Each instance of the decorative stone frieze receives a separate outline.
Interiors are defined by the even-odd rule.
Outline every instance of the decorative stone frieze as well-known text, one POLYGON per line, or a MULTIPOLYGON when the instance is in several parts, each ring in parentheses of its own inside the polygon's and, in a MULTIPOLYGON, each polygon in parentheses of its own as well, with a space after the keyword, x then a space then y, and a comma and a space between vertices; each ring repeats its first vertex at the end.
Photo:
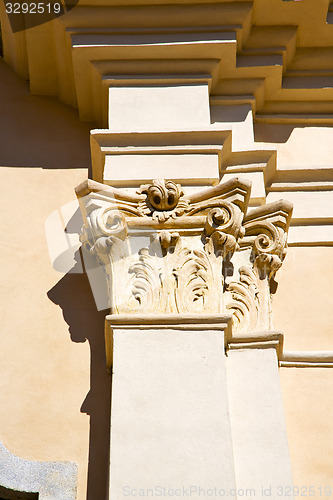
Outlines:
POLYGON ((267 330, 272 327, 270 308, 270 283, 283 260, 286 250, 286 238, 292 207, 290 203, 282 201, 254 209, 248 213, 248 206, 251 186, 248 181, 234 178, 217 186, 184 195, 181 185, 169 180, 160 179, 141 186, 135 194, 88 180, 76 189, 84 219, 84 226, 81 238, 84 251, 96 257, 96 265, 103 265, 109 297, 108 303, 112 314, 219 314, 232 313, 234 328, 237 332, 267 330))

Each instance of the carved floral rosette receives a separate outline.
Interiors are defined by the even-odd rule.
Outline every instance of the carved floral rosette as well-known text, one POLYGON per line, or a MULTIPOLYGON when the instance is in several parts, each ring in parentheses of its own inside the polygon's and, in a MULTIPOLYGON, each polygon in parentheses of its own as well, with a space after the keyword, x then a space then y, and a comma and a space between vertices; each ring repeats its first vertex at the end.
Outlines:
POLYGON ((217 186, 186 195, 179 184, 161 179, 142 186, 134 194, 90 181, 81 184, 76 190, 84 220, 84 226, 81 237, 83 251, 96 259, 96 266, 101 266, 105 275, 108 293, 108 304, 113 314, 135 313, 154 314, 166 313, 195 314, 232 312, 235 330, 242 331, 270 328, 270 283, 284 258, 286 249, 286 237, 291 215, 292 206, 287 202, 274 203, 248 211, 251 184, 236 177, 217 186))

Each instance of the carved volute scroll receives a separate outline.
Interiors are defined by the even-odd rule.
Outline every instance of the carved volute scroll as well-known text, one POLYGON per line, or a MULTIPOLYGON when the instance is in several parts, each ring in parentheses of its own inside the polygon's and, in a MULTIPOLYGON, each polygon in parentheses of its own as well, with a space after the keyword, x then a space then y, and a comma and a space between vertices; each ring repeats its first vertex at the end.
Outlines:
POLYGON ((128 313, 160 314, 165 313, 195 314, 232 312, 235 330, 241 332, 271 326, 270 313, 270 282, 281 265, 286 252, 286 237, 292 209, 291 204, 282 201, 247 211, 251 187, 249 182, 235 178, 229 181, 193 194, 185 195, 180 185, 168 180, 161 179, 142 186, 133 194, 88 180, 76 189, 84 219, 84 226, 81 239, 84 250, 97 258, 95 264, 103 267, 108 286, 109 298, 108 304, 113 314, 128 313))
POLYGON ((270 291, 271 283, 277 271, 281 266, 287 252, 287 232, 289 227, 292 211, 292 205, 289 201, 280 200, 280 201, 256 208, 249 212, 245 217, 243 223, 245 234, 240 243, 240 255, 245 256, 245 265, 239 267, 238 272, 239 277, 237 281, 231 280, 227 287, 227 292, 231 300, 227 304, 227 308, 234 313, 234 329, 239 332, 260 331, 273 329, 271 310, 271 302, 270 291))

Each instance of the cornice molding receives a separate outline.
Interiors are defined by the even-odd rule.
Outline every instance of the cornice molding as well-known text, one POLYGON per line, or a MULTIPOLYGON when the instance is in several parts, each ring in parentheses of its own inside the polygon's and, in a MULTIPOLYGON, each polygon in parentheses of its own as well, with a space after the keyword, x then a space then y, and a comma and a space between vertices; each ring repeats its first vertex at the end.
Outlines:
POLYGON ((30 80, 31 91, 45 95, 58 95, 63 102, 79 108, 81 118, 106 123, 107 88, 111 85, 122 85, 166 81, 190 82, 207 81, 211 89, 211 97, 217 96, 226 102, 251 102, 257 121, 284 123, 331 123, 333 114, 332 99, 332 48, 331 6, 312 0, 305 2, 286 2, 271 0, 269 10, 263 9, 261 0, 227 2, 219 0, 207 4, 196 1, 184 0, 176 5, 169 1, 147 2, 113 2, 106 5, 104 0, 96 2, 85 0, 65 15, 47 24, 29 29, 26 34, 12 34, 7 17, 2 8, 1 19, 5 61, 22 76, 30 80), (38 64, 36 57, 36 47, 38 47, 38 64), (53 76, 45 80, 45 74, 53 76), (314 16, 309 16, 312 7, 314 16))
POLYGON ((225 346, 232 335, 231 321, 232 319, 230 314, 197 314, 193 315, 185 314, 175 314, 171 315, 167 314, 129 314, 123 315, 119 315, 107 315, 105 319, 105 339, 107 368, 111 371, 113 363, 113 332, 118 329, 127 331, 136 330, 134 331, 147 330, 157 330, 161 331, 165 330, 196 331, 219 331, 224 334, 225 346))
POLYGON ((226 353, 230 350, 257 349, 276 349, 277 357, 278 360, 281 360, 283 356, 283 345, 284 337, 282 332, 274 331, 268 331, 266 332, 262 332, 250 333, 241 337, 239 336, 236 338, 231 337, 228 341, 226 348, 226 353))
POLYGON ((333 368, 333 351, 287 351, 283 353, 280 362, 280 366, 283 367, 308 368, 333 368))

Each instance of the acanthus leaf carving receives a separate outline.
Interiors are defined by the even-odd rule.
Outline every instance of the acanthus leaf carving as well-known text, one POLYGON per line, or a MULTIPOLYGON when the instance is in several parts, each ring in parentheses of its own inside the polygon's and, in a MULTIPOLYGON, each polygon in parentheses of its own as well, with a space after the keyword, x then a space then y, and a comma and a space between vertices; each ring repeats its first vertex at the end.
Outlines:
POLYGON ((141 311, 152 313, 157 309, 160 304, 160 301, 163 295, 163 283, 161 271, 155 256, 150 255, 148 248, 144 248, 139 251, 139 259, 129 267, 128 272, 133 275, 133 280, 131 283, 131 293, 126 305, 127 309, 132 312, 141 311))
POLYGON ((167 251, 171 247, 175 247, 175 246, 180 238, 179 232, 172 232, 163 230, 158 233, 153 233, 150 238, 152 247, 153 247, 156 253, 161 251, 167 251))
POLYGON ((282 266, 282 262, 285 255, 284 252, 282 260, 278 255, 262 252, 256 257, 254 262, 254 266, 257 270, 259 276, 262 280, 267 277, 269 282, 273 278, 278 270, 282 266))
POLYGON ((205 248, 209 255, 213 255, 224 258, 230 253, 231 255, 237 247, 237 240, 233 235, 227 234, 221 231, 214 231, 206 241, 205 248))
POLYGON ((236 331, 240 332, 255 329, 257 323, 260 304, 259 299, 258 277, 254 270, 246 266, 242 266, 239 270, 239 281, 232 281, 228 284, 227 289, 231 296, 231 300, 225 307, 233 313, 233 325, 236 331))
POLYGON ((205 251, 184 248, 178 253, 176 262, 174 267, 172 273, 175 278, 175 285, 174 289, 176 309, 180 313, 197 313, 211 311, 213 307, 215 290, 213 285, 214 281, 213 270, 208 256, 205 251))

